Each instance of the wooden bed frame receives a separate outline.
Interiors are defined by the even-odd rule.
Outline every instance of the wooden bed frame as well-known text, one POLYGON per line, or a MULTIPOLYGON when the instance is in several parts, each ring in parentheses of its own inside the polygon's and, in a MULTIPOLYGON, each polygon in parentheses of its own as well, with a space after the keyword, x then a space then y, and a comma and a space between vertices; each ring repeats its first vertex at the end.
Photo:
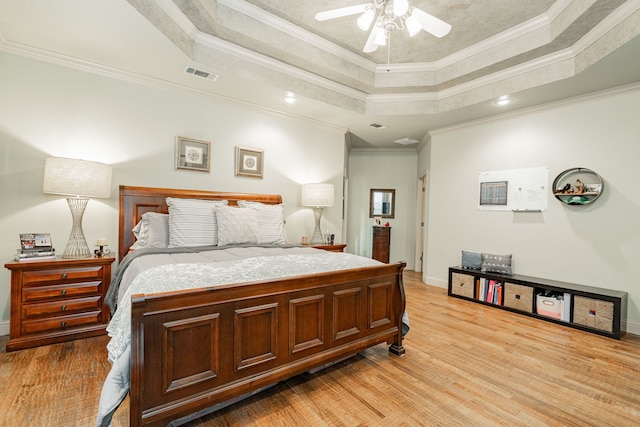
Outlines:
MULTIPOLYGON (((398 263, 274 280, 154 294, 132 295, 132 338, 130 412, 130 426, 164 426, 173 421, 180 423, 196 416, 202 416, 293 376, 329 365, 367 348, 385 342, 390 345, 389 352, 399 356, 404 354, 402 343, 402 315, 406 306, 401 273, 406 264, 398 263)), ((133 242, 131 230, 145 211, 167 212, 166 197, 196 198, 212 200, 227 199, 232 206, 240 199, 272 204, 282 203, 280 196, 120 186, 119 256, 125 256, 133 242)))

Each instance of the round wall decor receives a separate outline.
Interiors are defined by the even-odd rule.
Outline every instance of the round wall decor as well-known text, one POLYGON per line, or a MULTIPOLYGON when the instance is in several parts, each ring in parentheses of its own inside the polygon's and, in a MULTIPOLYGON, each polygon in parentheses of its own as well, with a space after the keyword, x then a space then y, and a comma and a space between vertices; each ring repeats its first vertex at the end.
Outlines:
POLYGON ((596 173, 588 168, 576 167, 564 171, 557 176, 553 183, 553 188, 554 196, 563 203, 570 205, 585 205, 593 202, 601 195, 604 188, 604 183, 601 177, 596 173))

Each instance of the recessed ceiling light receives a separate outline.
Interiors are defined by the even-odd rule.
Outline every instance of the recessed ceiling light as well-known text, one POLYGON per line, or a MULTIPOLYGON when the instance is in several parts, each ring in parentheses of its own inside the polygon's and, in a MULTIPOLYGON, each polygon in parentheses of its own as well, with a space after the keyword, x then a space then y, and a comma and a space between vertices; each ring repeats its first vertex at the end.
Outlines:
POLYGON ((395 140, 392 142, 397 143, 403 145, 408 145, 415 144, 420 142, 419 140, 412 138, 406 137, 401 139, 395 140))
POLYGON ((495 103, 500 106, 505 106, 512 102, 512 99, 507 95, 503 95, 497 99, 495 103))
POLYGON ((292 104, 296 102, 296 99, 294 94, 290 92, 289 91, 285 97, 284 96, 284 101, 289 104, 292 104))

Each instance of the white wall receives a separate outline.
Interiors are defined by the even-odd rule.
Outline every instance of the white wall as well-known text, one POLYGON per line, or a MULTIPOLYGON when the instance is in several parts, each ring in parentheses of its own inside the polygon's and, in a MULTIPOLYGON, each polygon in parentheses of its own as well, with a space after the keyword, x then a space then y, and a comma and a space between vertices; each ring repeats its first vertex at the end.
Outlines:
MULTIPOLYGON (((335 232, 337 241, 342 241, 342 176, 345 165, 344 130, 321 126, 298 119, 167 89, 136 84, 4 53, 0 53, 0 258, 10 261, 19 245, 18 233, 50 232, 57 251, 63 252, 71 227, 71 215, 65 198, 41 193, 45 157, 53 156, 82 158, 114 165, 111 199, 91 200, 84 215, 83 228, 90 247, 101 237, 108 238, 112 250, 116 250, 118 218, 118 185, 130 185, 281 194, 285 203, 286 229, 290 242, 298 243, 302 235, 310 236, 315 225, 312 210, 300 207, 300 184, 310 182, 329 182, 335 184, 336 204, 323 212, 323 225, 335 232), (211 173, 176 170, 174 156, 176 136, 185 136, 212 141, 211 173), (235 145, 265 149, 264 179, 234 176, 235 145)), ((8 334, 10 282, 9 271, 3 268, 0 272, 0 334, 8 334)))
POLYGON ((640 285, 636 267, 640 253, 640 199, 638 193, 640 150, 640 87, 636 86, 619 91, 557 104, 519 114, 434 132, 430 143, 419 153, 421 165, 429 155, 429 196, 428 235, 424 270, 427 283, 446 286, 448 266, 459 265, 461 250, 513 255, 514 273, 624 291, 629 293, 628 330, 640 334, 640 285), (559 173, 572 167, 586 167, 598 173, 605 182, 604 192, 594 203, 582 206, 566 206, 549 194, 548 210, 540 213, 526 213, 478 211, 478 176, 480 172, 544 166, 550 169, 550 185, 559 173))
MULTIPOLYGON (((369 217, 369 203, 370 189, 374 188, 387 189, 395 189, 396 200, 395 205, 395 218, 388 220, 391 228, 390 262, 405 261, 408 269, 414 270, 415 246, 416 202, 417 164, 417 153, 413 151, 351 151, 349 158, 349 202, 347 222, 349 231, 348 235, 347 248, 349 252, 368 257, 372 256, 372 233, 373 219, 369 217)), ((383 219, 384 224, 388 219, 383 219)))

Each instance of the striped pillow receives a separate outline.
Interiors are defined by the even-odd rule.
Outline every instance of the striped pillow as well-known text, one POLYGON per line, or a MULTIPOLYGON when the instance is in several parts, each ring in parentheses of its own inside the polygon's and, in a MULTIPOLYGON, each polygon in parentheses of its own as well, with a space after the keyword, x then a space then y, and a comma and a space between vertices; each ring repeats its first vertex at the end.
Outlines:
POLYGON ((213 201, 193 199, 167 198, 166 201, 169 208, 169 247, 199 246, 218 245, 218 228, 215 208, 227 205, 227 200, 213 201))
POLYGON ((284 208, 284 204, 271 205, 258 202, 242 201, 238 201, 238 206, 245 208, 250 208, 255 210, 257 215, 259 243, 287 244, 287 239, 285 229, 284 208))

